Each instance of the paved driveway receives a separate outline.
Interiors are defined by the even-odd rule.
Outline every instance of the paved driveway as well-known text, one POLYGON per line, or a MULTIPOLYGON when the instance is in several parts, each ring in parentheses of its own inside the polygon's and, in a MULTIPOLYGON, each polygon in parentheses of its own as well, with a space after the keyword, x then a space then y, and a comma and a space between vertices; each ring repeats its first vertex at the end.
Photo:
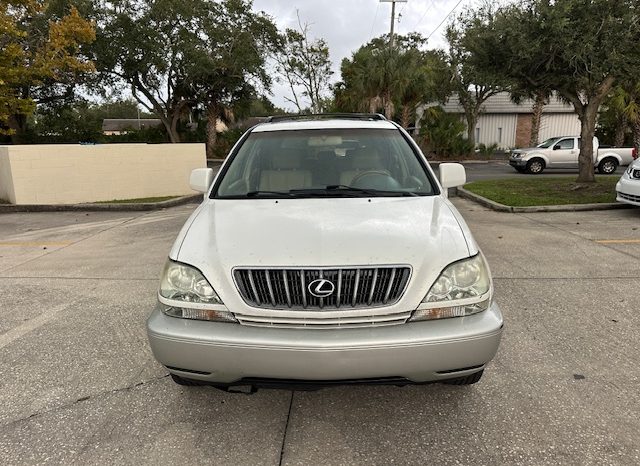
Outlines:
POLYGON ((153 304, 157 278, 172 241, 193 205, 148 214, 79 213, 4 214, 0 216, 0 464, 48 463, 107 464, 426 464, 640 464, 640 351, 639 336, 640 209, 602 212, 513 215, 489 211, 463 200, 455 200, 489 259, 507 325, 502 347, 480 383, 468 388, 437 385, 410 387, 342 387, 313 392, 262 390, 252 396, 229 394, 205 387, 185 388, 174 385, 150 354, 144 330, 144 321, 153 304))

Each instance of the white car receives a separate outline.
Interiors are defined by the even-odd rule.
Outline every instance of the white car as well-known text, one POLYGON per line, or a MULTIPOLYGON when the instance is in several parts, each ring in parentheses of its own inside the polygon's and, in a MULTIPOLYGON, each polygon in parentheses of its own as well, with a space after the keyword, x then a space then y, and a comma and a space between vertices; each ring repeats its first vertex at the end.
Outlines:
POLYGON ((158 294, 158 305, 146 323, 150 344, 156 359, 167 368, 175 382, 183 385, 206 384, 225 389, 233 385, 311 384, 318 385, 357 382, 399 384, 441 382, 463 385, 477 382, 498 348, 504 321, 495 300, 489 267, 464 220, 447 198, 447 188, 465 184, 465 170, 460 164, 440 164, 439 181, 412 138, 398 125, 377 114, 296 117, 276 117, 249 130, 235 146, 213 182, 211 169, 196 169, 191 176, 191 188, 206 193, 203 202, 188 219, 170 251, 158 294))
POLYGON ((617 201, 637 206, 640 206, 640 158, 629 166, 616 185, 617 201))

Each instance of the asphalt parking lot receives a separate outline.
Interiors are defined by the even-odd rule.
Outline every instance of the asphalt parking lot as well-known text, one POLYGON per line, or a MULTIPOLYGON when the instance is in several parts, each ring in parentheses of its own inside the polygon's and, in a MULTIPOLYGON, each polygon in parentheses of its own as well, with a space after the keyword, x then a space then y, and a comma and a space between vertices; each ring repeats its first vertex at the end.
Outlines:
POLYGON ((507 322, 500 351, 479 384, 469 387, 435 385, 408 387, 341 387, 312 392, 261 390, 253 395, 230 394, 205 387, 186 388, 175 385, 150 354, 143 324, 154 303, 157 280, 174 237, 194 206, 190 205, 149 213, 34 213, 0 214, 0 464, 62 463, 69 464, 403 464, 640 464, 640 307, 638 297, 640 270, 640 209, 570 213, 507 214, 490 211, 464 200, 454 199, 491 264, 498 299, 507 322))

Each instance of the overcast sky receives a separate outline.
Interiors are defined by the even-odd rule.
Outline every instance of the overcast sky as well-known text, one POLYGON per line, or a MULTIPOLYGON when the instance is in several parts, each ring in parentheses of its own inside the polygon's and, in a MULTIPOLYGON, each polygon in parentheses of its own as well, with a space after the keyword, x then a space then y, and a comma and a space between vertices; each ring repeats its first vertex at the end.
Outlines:
MULTIPOLYGON (((254 0, 254 10, 263 11, 272 17, 280 29, 297 27, 296 10, 302 21, 309 24, 311 35, 316 38, 324 38, 328 43, 335 74, 333 79, 338 81, 340 63, 344 57, 350 57, 353 52, 371 39, 388 32, 390 27, 391 3, 381 3, 377 0, 254 0)), ((445 42, 443 36, 448 20, 436 30, 438 26, 458 3, 458 0, 409 0, 405 3, 397 2, 396 7, 396 29, 396 33, 403 34, 413 31, 419 32, 426 37, 431 35, 427 48, 445 47, 445 42)), ((286 87, 274 83, 272 101, 278 106, 291 109, 284 99, 284 95, 288 95, 286 87)), ((464 8, 475 4, 476 0, 462 0, 449 19, 464 8)))

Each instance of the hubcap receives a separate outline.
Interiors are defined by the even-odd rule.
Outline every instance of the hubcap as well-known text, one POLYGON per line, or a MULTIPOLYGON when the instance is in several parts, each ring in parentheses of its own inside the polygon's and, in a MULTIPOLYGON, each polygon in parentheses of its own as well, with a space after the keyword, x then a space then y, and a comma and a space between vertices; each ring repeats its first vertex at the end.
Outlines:
POLYGON ((606 162, 603 166, 603 171, 607 173, 612 173, 615 169, 615 165, 611 162, 606 162))

